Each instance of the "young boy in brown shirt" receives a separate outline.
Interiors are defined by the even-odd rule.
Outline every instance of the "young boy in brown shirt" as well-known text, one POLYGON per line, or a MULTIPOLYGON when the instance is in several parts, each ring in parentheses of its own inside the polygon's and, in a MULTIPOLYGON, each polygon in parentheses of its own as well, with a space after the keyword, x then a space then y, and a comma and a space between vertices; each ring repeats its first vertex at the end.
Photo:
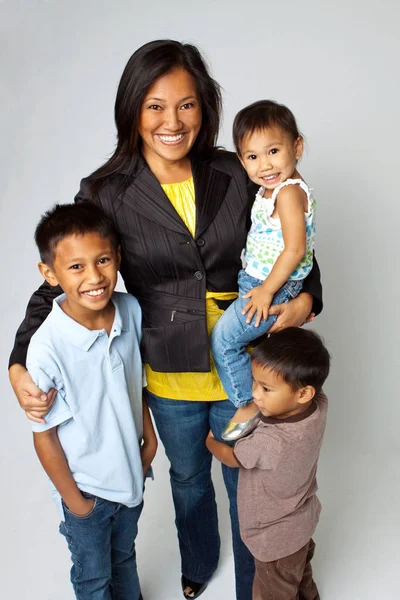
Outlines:
POLYGON ((261 413, 260 421, 255 430, 246 437, 237 441, 234 448, 216 439, 210 431, 206 444, 213 455, 227 466, 239 467, 238 506, 241 537, 254 557, 256 565, 252 600, 319 600, 319 595, 312 577, 311 561, 315 545, 312 539, 319 517, 321 505, 317 497, 316 469, 326 423, 327 399, 321 390, 329 371, 330 357, 320 337, 312 331, 298 328, 288 328, 270 336, 256 347, 252 355, 253 398, 261 413))

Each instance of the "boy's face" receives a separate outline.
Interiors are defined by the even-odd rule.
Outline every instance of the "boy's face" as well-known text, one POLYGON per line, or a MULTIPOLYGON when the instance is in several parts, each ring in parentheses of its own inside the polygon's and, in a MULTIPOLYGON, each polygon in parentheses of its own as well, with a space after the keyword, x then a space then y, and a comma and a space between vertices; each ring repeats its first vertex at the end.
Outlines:
POLYGON ((72 235, 64 238, 56 245, 54 258, 52 267, 40 262, 39 269, 51 286, 60 285, 67 297, 64 305, 67 313, 78 318, 85 315, 89 311, 102 311, 107 307, 117 282, 118 272, 120 261, 120 252, 115 250, 109 238, 103 237, 96 233, 88 233, 81 235, 72 235))
POLYGON ((283 182, 295 174, 297 162, 303 153, 303 139, 300 137, 295 140, 285 131, 278 127, 271 127, 260 131, 256 131, 251 134, 244 137, 241 146, 241 154, 239 157, 251 180, 258 185, 270 191, 274 189, 283 182))
POLYGON ((315 390, 310 385, 295 391, 278 375, 272 369, 262 367, 259 363, 252 361, 253 387, 253 400, 263 415, 267 417, 284 418, 300 413, 306 408, 315 394, 315 390))

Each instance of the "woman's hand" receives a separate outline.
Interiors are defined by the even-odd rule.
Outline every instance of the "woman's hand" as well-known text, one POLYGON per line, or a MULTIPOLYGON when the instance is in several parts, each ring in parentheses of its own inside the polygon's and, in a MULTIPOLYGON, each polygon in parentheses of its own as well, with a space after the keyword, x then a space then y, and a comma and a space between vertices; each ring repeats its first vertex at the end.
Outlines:
POLYGON ((288 327, 298 327, 310 322, 315 318, 315 314, 310 312, 312 308, 313 298, 311 294, 310 294, 304 292, 299 294, 296 298, 287 303, 270 306, 269 315, 277 315, 277 319, 273 326, 270 328, 269 333, 277 332, 288 327))
POLYGON ((45 423, 44 415, 47 414, 54 402, 57 390, 52 389, 46 394, 35 385, 28 371, 22 365, 14 364, 9 368, 9 378, 15 394, 21 407, 25 412, 26 416, 32 421, 40 423, 45 423))

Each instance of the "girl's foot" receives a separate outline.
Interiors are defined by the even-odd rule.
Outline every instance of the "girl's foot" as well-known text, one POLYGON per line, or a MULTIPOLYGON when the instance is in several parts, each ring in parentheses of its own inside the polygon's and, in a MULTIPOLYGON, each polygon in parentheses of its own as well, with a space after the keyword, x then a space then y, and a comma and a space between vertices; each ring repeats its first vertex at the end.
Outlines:
POLYGON ((182 575, 181 580, 182 589, 184 597, 188 599, 194 599, 199 597, 205 590, 208 584, 206 583, 199 583, 191 581, 182 575))
POLYGON ((251 402, 245 406, 238 409, 235 414, 222 433, 221 437, 225 441, 234 441, 248 435, 258 424, 260 417, 260 412, 254 402, 251 402))

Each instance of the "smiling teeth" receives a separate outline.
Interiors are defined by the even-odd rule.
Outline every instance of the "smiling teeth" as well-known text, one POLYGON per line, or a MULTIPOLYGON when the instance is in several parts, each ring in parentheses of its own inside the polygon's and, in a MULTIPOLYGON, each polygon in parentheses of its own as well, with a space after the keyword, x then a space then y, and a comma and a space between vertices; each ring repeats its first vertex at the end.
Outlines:
POLYGON ((85 294, 92 296, 97 296, 102 294, 105 290, 104 288, 100 288, 102 289, 94 290, 93 290, 85 292, 85 294))
POLYGON ((178 134, 180 135, 170 136, 160 135, 159 137, 162 141, 171 142, 178 141, 183 138, 183 134, 178 134))
POLYGON ((269 180, 274 179, 279 176, 278 175, 277 173, 276 175, 266 176, 263 177, 263 179, 268 181, 269 180))

